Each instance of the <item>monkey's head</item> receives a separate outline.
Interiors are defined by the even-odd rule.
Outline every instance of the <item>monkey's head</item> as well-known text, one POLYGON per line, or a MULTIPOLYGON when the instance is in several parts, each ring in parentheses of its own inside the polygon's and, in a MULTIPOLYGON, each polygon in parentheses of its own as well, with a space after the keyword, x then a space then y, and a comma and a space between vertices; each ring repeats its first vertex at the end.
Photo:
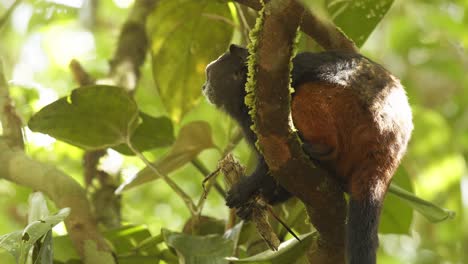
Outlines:
POLYGON ((233 111, 238 112, 244 106, 245 86, 247 75, 247 59, 248 53, 247 49, 235 45, 231 45, 228 52, 225 53, 206 67, 206 81, 202 88, 204 96, 213 104, 217 107, 229 113, 233 111))

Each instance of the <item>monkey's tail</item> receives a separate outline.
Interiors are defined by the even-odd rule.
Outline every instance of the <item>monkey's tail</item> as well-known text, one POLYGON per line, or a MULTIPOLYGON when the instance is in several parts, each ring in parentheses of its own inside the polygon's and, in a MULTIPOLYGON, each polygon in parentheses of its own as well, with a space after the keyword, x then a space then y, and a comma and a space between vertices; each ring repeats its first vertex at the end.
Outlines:
POLYGON ((376 264, 376 251, 378 247, 378 228, 383 198, 377 200, 372 197, 376 196, 366 195, 364 199, 359 200, 352 197, 350 199, 348 211, 347 238, 347 264, 376 264))

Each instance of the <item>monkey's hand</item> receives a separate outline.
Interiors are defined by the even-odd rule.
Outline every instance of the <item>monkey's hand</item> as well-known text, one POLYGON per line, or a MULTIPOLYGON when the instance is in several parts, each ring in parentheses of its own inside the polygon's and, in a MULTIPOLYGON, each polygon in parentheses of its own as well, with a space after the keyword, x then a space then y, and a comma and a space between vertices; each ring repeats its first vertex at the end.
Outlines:
POLYGON ((226 205, 231 208, 235 208, 238 216, 246 220, 250 219, 252 212, 251 205, 255 199, 254 199, 259 193, 259 185, 258 187, 255 180, 253 176, 245 177, 246 176, 241 177, 237 183, 231 187, 227 194, 226 201, 226 205))

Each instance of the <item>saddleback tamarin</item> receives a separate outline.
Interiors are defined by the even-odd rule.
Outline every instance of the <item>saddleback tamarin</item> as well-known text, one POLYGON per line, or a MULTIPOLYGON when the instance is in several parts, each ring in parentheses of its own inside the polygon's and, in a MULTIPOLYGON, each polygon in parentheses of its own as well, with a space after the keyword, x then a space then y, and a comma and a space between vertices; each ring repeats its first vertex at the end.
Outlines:
MULTIPOLYGON (((335 177, 349 195, 346 242, 347 252, 347 264, 375 264, 378 244, 378 229, 380 214, 385 194, 392 178, 405 152, 413 128, 411 111, 404 89, 398 79, 380 65, 359 54, 340 51, 327 51, 316 53, 307 52, 298 54, 293 60, 293 67, 291 75, 294 91, 292 95, 291 108, 292 120, 304 144, 303 149, 309 157, 335 177)), ((231 45, 228 52, 209 64, 206 69, 206 82, 203 87, 203 93, 209 101, 235 119, 243 130, 246 139, 256 152, 258 159, 257 167, 251 175, 244 177, 229 192, 226 200, 229 207, 238 209, 239 216, 248 220, 250 212, 244 206, 253 195, 261 194, 269 203, 273 204, 284 201, 291 196, 288 191, 279 185, 269 173, 268 168, 261 153, 255 148, 256 136, 251 129, 252 119, 244 102, 248 52, 245 48, 231 45)))

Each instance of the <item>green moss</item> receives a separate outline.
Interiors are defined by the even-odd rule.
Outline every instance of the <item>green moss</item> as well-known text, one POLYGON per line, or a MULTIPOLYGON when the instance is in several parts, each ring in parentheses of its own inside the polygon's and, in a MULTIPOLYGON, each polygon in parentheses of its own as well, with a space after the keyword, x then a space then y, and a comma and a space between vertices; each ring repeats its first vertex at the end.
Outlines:
POLYGON ((289 90, 290 94, 294 93, 294 89, 291 85, 292 81, 291 74, 291 72, 293 68, 293 61, 292 63, 293 58, 297 55, 298 48, 298 44, 302 35, 300 33, 300 27, 298 27, 296 31, 296 35, 293 41, 292 46, 292 54, 290 58, 289 67, 289 72, 290 70, 289 77, 289 90))
MULTIPOLYGON (((257 56, 258 46, 260 34, 263 28, 264 23, 265 7, 263 0, 261 1, 263 8, 259 11, 259 15, 256 21, 255 27, 251 30, 249 35, 250 41, 248 48, 249 54, 247 64, 248 62, 248 72, 246 86, 245 85, 246 92, 245 103, 249 109, 249 113, 253 120, 255 120, 256 111, 255 106, 255 98, 254 94, 256 85, 257 60, 257 56)), ((252 125, 251 129, 255 132, 256 130, 255 125, 252 125)))

